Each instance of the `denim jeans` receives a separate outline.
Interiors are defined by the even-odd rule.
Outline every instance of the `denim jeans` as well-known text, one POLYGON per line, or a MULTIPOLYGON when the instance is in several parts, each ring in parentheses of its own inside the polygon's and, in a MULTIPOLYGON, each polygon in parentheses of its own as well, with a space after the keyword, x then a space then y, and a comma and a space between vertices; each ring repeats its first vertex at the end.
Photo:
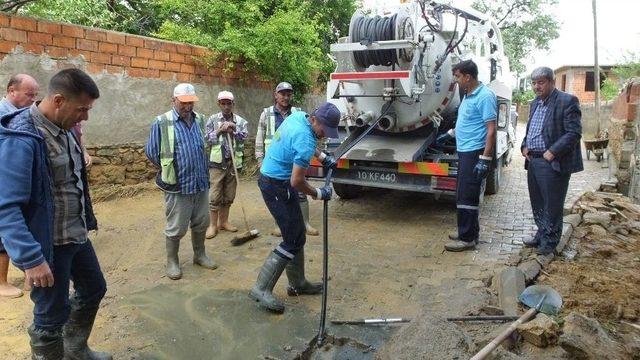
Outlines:
POLYGON ((283 258, 292 259, 303 247, 306 241, 305 227, 299 202, 297 191, 291 187, 289 180, 277 180, 261 175, 258 180, 258 184, 265 202, 270 212, 276 221, 282 233, 283 240, 274 251, 283 258))
POLYGON ((472 242, 479 239, 479 207, 480 193, 482 190, 482 180, 477 179, 473 171, 479 159, 479 155, 483 155, 484 149, 467 152, 458 152, 458 164, 457 187, 456 198, 457 214, 458 236, 461 241, 472 242))
POLYGON ((53 264, 50 264, 54 279, 54 287, 32 287, 31 298, 34 303, 34 326, 37 330, 60 331, 66 322, 73 307, 73 311, 98 307, 106 291, 106 283, 91 242, 87 240, 84 244, 68 244, 54 247, 53 256, 53 264), (70 300, 69 296, 70 279, 73 281, 75 293, 70 300))

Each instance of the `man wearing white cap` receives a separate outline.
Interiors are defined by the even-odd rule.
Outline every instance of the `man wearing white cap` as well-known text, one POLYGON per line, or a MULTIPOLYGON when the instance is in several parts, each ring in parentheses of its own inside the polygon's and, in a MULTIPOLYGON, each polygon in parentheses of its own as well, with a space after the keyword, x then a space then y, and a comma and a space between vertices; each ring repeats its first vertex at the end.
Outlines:
POLYGON ((209 165, 211 173, 211 187, 209 195, 210 224, 206 234, 206 238, 214 238, 219 230, 234 232, 239 229, 228 222, 230 207, 235 198, 237 183, 233 168, 231 152, 234 152, 236 169, 242 168, 244 157, 244 142, 248 135, 247 121, 232 111, 235 104, 233 94, 229 91, 220 91, 217 98, 221 112, 214 114, 208 119, 205 129, 207 143, 211 146, 209 157, 209 165))
POLYGON ((205 234, 209 225, 208 206, 209 175, 207 157, 205 149, 205 127, 204 116, 193 111, 194 104, 198 99, 193 84, 181 83, 174 88, 172 100, 173 108, 169 111, 156 117, 152 125, 149 139, 146 146, 146 157, 160 169, 156 178, 156 183, 164 192, 167 222, 165 230, 167 258, 166 273, 170 279, 176 280, 183 277, 178 258, 179 242, 190 227, 194 256, 193 263, 212 270, 218 267, 205 253, 205 234))
MULTIPOLYGON (((272 141, 275 132, 286 118, 293 113, 301 111, 301 109, 291 106, 291 102, 293 95, 293 88, 291 84, 287 82, 280 82, 277 86, 274 92, 275 104, 269 107, 263 109, 259 120, 255 145, 255 156, 260 167, 264 156, 272 141)), ((317 236, 320 232, 309 224, 309 207, 307 197, 304 193, 299 192, 298 195, 303 216, 307 235, 317 236)), ((278 237, 282 236, 280 229, 277 224, 271 234, 278 237)))

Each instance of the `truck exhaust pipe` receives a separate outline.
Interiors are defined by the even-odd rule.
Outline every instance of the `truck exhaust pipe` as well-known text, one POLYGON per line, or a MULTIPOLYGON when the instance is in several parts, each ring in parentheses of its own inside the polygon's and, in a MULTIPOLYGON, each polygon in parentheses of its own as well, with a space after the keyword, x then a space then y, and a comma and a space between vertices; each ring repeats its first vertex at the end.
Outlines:
POLYGON ((363 113, 362 113, 356 118, 355 123, 357 127, 361 127, 366 126, 374 120, 375 116, 374 112, 372 111, 368 111, 363 113))
POLYGON ((395 127, 396 123, 396 118, 393 114, 389 114, 383 116, 380 121, 379 126, 380 129, 385 131, 389 131, 395 127))

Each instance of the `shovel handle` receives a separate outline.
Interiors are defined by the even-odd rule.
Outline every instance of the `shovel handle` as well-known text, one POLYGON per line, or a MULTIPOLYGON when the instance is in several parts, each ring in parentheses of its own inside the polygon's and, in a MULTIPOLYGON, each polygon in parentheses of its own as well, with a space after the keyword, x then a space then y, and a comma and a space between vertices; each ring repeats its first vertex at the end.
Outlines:
MULTIPOLYGON (((236 167, 236 164, 234 151, 233 144, 231 136, 228 132, 226 132, 226 136, 228 144, 229 148, 230 147, 229 151, 231 155, 232 165, 234 172, 237 184, 239 184, 239 178, 238 171, 236 167)), ((249 225, 247 219, 246 213, 244 208, 244 204, 240 200, 241 209, 243 214, 243 218, 245 225, 246 231, 250 231, 249 225)))
POLYGON ((524 323, 528 321, 537 314, 538 310, 535 308, 531 308, 494 339, 483 348, 475 355, 470 360, 482 360, 494 350, 507 338, 515 331, 518 325, 524 323))

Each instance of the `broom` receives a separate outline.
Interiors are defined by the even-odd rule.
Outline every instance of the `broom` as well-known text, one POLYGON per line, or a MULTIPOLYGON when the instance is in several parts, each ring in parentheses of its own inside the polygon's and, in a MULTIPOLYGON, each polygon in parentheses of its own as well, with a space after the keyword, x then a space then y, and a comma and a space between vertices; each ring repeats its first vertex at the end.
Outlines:
MULTIPOLYGON (((242 211, 245 227, 246 231, 235 236, 233 238, 231 241, 231 246, 239 246, 259 236, 260 232, 256 229, 250 229, 242 199, 240 199, 240 204, 242 211)), ((235 156, 230 134, 227 131, 226 135, 227 139, 230 149, 232 164, 234 171, 237 183, 239 182, 239 178, 238 171, 236 167, 235 156)))

